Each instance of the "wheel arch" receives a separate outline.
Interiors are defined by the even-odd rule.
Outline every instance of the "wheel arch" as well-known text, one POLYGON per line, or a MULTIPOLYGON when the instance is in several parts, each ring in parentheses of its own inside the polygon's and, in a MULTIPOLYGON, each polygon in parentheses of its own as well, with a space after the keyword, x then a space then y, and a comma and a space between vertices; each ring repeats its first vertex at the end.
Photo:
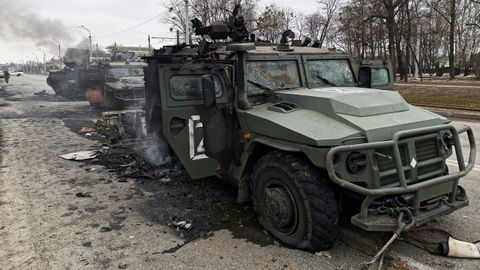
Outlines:
POLYGON ((302 149, 262 139, 258 139, 249 143, 246 149, 247 154, 242 163, 244 163, 243 169, 241 171, 238 184, 238 192, 237 201, 240 203, 246 203, 250 201, 250 175, 255 165, 260 158, 269 153, 275 151, 279 151, 286 152, 300 156, 304 158, 314 164, 308 155, 302 149))

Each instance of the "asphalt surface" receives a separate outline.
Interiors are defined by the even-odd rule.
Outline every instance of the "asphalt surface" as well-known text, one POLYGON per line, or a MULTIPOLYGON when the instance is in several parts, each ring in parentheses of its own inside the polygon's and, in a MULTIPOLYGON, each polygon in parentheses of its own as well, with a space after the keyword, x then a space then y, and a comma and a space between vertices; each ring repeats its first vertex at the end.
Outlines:
MULTIPOLYGON (((91 110, 86 102, 70 102, 54 95, 45 82, 45 76, 26 75, 20 78, 13 78, 8 86, 0 81, 0 269, 302 269, 366 269, 360 263, 368 261, 391 235, 386 233, 367 233, 355 228, 347 222, 342 223, 338 240, 332 249, 324 253, 314 254, 282 246, 250 219, 251 207, 234 205, 235 193, 230 186, 218 180, 193 181, 185 178, 179 168, 168 168, 168 171, 178 171, 178 177, 146 180, 125 179, 118 171, 106 165, 62 160, 59 155, 82 150, 101 149, 102 144, 77 132, 82 126, 92 126, 100 114, 91 110), (204 229, 197 237, 189 238, 187 233, 168 226, 168 218, 174 215, 193 220, 193 226, 204 229), (232 215, 238 212, 224 210, 230 206, 247 216, 239 222, 232 215), (221 205, 220 219, 211 218, 219 213, 211 210, 211 205, 221 205)), ((470 206, 413 231, 411 235, 418 238, 441 229, 460 239, 470 241, 480 240, 479 222, 480 188, 479 183, 480 169, 477 164, 472 172, 461 181, 470 198, 470 206)), ((479 261, 447 258, 432 255, 403 241, 396 241, 386 254, 384 269, 479 269, 479 261)), ((455 120, 454 126, 470 125, 478 136, 475 142, 480 143, 480 123, 455 120)), ((462 138, 464 152, 468 149, 466 139, 462 138)), ((449 164, 453 171, 456 160, 450 159, 449 164)))

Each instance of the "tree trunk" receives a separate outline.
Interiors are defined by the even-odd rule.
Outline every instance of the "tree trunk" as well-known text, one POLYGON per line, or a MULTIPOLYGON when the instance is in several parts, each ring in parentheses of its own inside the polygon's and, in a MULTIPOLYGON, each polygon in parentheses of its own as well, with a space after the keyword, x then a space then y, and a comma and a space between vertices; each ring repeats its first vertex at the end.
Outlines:
POLYGON ((386 6, 387 12, 386 25, 388 33, 388 49, 390 60, 392 64, 393 71, 394 77, 396 80, 397 67, 395 57, 395 25, 394 10, 390 10, 391 9, 386 6))
POLYGON ((455 32, 456 12, 456 0, 450 0, 450 5, 451 3, 450 10, 450 23, 449 21, 450 26, 449 45, 449 60, 450 80, 456 79, 455 78, 455 54, 454 56, 455 50, 455 32))

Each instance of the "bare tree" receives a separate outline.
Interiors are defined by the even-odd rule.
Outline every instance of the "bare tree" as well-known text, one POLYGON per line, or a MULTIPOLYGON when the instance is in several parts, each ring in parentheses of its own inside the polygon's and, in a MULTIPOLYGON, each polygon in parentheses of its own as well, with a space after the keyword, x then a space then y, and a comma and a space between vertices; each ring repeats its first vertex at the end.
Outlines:
POLYGON ((263 12, 260 13, 257 22, 257 29, 259 33, 261 39, 271 42, 275 42, 279 40, 283 32, 288 29, 293 27, 295 16, 295 14, 291 8, 286 8, 278 6, 275 4, 271 4, 266 6, 263 12))
POLYGON ((323 22, 322 29, 319 36, 318 40, 320 44, 320 48, 324 43, 326 39, 331 26, 332 22, 333 19, 336 14, 340 4, 340 0, 319 0, 318 3, 319 3, 324 14, 323 18, 323 22))
POLYGON ((187 21, 185 10, 185 0, 166 0, 163 4, 170 12, 170 16, 166 17, 164 21, 169 24, 174 28, 178 30, 185 36, 187 24, 191 24, 190 20, 197 17, 205 26, 215 21, 226 21, 231 15, 236 4, 240 4, 241 8, 241 14, 244 18, 248 28, 252 30, 255 26, 256 12, 255 14, 256 2, 252 0, 189 0, 189 5, 191 12, 187 21))

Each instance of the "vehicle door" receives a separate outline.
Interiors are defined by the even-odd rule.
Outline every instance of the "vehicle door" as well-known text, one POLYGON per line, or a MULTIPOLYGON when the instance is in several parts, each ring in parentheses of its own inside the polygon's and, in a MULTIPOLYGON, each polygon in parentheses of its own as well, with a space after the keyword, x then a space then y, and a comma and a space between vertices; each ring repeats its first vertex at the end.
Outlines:
MULTIPOLYGON (((191 178, 195 179, 215 175, 219 165, 215 159, 208 157, 205 148, 203 117, 209 117, 209 112, 205 108, 202 91, 202 76, 207 75, 212 75, 215 86, 215 91, 216 101, 218 105, 226 104, 228 100, 227 86, 223 77, 205 64, 192 64, 187 66, 183 65, 158 65, 162 108, 162 132, 165 138, 189 174, 191 178)), ((216 70, 219 65, 215 65, 216 70)))
POLYGON ((360 87, 369 88, 381 89, 386 90, 394 90, 394 77, 393 71, 391 65, 389 61, 379 60, 365 60, 360 63, 358 73, 358 81, 360 87))

